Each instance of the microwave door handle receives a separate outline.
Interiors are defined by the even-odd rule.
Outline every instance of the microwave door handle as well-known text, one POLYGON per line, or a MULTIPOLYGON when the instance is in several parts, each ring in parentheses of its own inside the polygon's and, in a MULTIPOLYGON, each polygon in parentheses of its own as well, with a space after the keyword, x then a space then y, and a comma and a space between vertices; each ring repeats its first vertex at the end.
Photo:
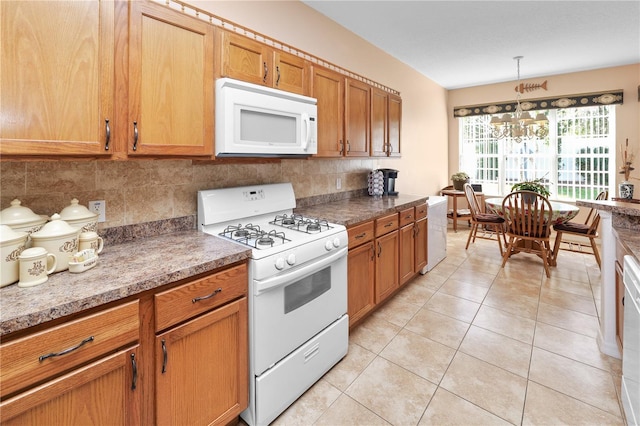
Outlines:
POLYGON ((263 280, 256 280, 254 283, 254 294, 257 295, 283 285, 289 284, 297 280, 320 270, 330 265, 340 258, 346 256, 348 249, 345 247, 334 252, 318 261, 302 266, 298 269, 294 269, 287 273, 263 280))
POLYGON ((310 140, 310 119, 308 114, 304 113, 302 115, 302 119, 305 124, 306 122, 306 132, 303 145, 302 146, 303 150, 306 151, 310 140))

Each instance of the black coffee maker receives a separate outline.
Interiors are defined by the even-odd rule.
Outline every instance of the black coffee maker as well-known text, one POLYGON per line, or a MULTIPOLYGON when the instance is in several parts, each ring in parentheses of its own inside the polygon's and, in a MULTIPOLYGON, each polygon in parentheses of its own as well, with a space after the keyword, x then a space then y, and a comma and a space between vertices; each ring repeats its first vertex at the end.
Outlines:
POLYGON ((383 195, 398 195, 398 193, 395 189, 395 181, 398 174, 398 170, 392 169, 379 169, 383 174, 383 195))

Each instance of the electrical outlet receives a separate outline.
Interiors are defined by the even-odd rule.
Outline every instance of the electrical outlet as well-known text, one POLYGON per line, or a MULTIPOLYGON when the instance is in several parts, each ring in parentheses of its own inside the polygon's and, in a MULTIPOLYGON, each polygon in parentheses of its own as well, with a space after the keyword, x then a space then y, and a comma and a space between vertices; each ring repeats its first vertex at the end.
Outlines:
POLYGON ((336 189, 341 189, 342 187, 342 180, 339 176, 336 180, 336 189))
POLYGON ((105 222, 106 220, 106 201, 104 200, 98 200, 96 201, 89 201, 88 205, 88 209, 92 212, 98 214, 98 222, 105 222))

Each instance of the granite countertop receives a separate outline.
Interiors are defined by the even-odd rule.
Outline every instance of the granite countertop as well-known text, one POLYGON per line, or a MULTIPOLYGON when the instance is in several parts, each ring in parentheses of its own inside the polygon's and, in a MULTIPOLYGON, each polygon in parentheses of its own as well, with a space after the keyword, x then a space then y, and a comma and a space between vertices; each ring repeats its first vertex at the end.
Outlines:
POLYGON ((341 200, 305 207, 295 209, 295 212, 309 216, 323 218, 331 222, 337 223, 349 227, 356 224, 422 204, 427 202, 429 196, 424 196, 404 194, 400 194, 396 196, 373 197, 367 196, 363 196, 341 200))
POLYGON ((594 208, 600 210, 608 211, 612 213, 612 222, 613 228, 622 243, 628 251, 634 255, 636 259, 640 261, 640 204, 626 202, 606 200, 598 201, 590 201, 582 200, 576 202, 576 205, 594 208))
POLYGON ((50 275, 48 281, 38 286, 23 288, 13 284, 0 289, 0 337, 16 331, 130 296, 170 283, 213 270, 249 258, 251 249, 195 230, 190 230, 139 239, 129 242, 106 246, 99 256, 98 264, 90 270, 80 273, 61 272, 50 275))
POLYGON ((631 216, 640 216, 640 204, 637 204, 625 202, 608 200, 578 200, 575 205, 593 208, 601 210, 610 211, 613 213, 616 213, 631 216))

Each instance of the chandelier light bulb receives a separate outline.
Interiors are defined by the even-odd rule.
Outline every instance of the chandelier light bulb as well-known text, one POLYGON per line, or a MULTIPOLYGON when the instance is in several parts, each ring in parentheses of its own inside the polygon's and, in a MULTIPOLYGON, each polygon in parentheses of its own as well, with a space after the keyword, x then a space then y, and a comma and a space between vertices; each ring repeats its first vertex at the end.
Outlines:
POLYGON ((490 123, 492 136, 497 139, 509 138, 519 143, 524 139, 543 138, 547 136, 549 132, 548 127, 548 118, 542 113, 537 114, 534 120, 528 111, 523 111, 520 102, 520 97, 524 87, 520 81, 520 61, 524 56, 517 56, 512 59, 517 60, 517 68, 516 105, 515 114, 513 115, 507 113, 502 115, 502 117, 492 116, 490 123))

